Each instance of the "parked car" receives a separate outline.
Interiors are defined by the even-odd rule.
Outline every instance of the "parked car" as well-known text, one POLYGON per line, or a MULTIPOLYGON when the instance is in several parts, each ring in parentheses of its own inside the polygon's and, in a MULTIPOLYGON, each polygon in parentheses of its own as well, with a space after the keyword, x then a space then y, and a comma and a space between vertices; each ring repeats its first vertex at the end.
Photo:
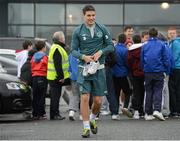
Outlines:
POLYGON ((32 100, 31 90, 30 87, 20 82, 19 81, 16 76, 11 75, 6 73, 6 71, 2 66, 0 61, 0 114, 11 113, 17 113, 31 110, 32 100))
POLYGON ((8 56, 9 55, 3 56, 1 53, 0 55, 0 59, 1 67, 5 69, 6 70, 8 74, 16 75, 17 77, 17 70, 18 62, 12 58, 14 57, 12 55, 9 59, 8 56))
MULTIPOLYGON (((17 69, 18 63, 16 59, 15 58, 15 52, 17 51, 10 49, 0 49, 0 60, 1 66, 7 74, 11 74, 12 75, 17 76, 17 69)), ((50 98, 50 88, 48 84, 46 96, 48 98, 50 98)))
POLYGON ((11 59, 15 60, 16 52, 16 50, 12 49, 1 49, 0 47, 0 56, 6 57, 11 59))

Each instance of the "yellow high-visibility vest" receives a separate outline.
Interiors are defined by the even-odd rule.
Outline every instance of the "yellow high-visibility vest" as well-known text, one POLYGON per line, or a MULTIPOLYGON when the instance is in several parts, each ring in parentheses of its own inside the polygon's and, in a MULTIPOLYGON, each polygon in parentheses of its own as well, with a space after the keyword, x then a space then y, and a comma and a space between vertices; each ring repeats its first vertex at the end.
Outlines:
POLYGON ((65 79, 70 77, 69 71, 68 73, 69 64, 67 52, 59 45, 57 44, 53 44, 50 49, 48 59, 48 64, 47 79, 50 80, 55 80, 57 77, 57 75, 54 64, 53 57, 55 51, 57 48, 60 53, 62 57, 62 64, 58 64, 61 65, 62 65, 63 72, 64 76, 64 80, 65 79))

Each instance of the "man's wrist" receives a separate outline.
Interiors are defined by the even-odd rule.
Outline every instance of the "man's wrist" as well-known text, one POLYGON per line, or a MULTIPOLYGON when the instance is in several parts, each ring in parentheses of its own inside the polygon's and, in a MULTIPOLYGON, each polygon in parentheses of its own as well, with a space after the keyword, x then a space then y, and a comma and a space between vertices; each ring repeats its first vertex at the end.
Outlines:
POLYGON ((100 53, 101 56, 103 53, 103 51, 101 50, 97 51, 100 53))
POLYGON ((84 60, 85 55, 83 55, 85 54, 81 55, 80 59, 83 60, 84 60))

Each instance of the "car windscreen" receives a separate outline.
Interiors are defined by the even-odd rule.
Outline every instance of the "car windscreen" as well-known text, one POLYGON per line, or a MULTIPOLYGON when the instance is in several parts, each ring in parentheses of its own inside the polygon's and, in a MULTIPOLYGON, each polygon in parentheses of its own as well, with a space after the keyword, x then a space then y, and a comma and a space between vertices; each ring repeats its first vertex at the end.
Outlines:
POLYGON ((14 58, 17 56, 10 54, 0 54, 0 56, 8 58, 13 60, 17 60, 14 58))
POLYGON ((1 56, 0 57, 0 62, 3 62, 9 64, 13 66, 17 66, 18 64, 18 62, 16 60, 8 58, 1 56))

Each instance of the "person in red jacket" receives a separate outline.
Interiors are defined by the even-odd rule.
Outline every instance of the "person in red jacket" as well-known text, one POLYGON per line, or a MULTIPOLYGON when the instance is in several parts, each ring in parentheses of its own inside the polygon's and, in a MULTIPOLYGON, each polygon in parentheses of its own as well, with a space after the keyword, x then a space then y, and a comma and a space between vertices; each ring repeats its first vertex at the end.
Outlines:
POLYGON ((47 70, 48 58, 46 54, 45 53, 46 49, 45 42, 43 41, 38 41, 35 45, 37 51, 33 56, 31 60, 31 64, 32 78, 33 98, 33 104, 32 102, 33 114, 33 119, 37 120, 40 119, 46 119, 45 104, 45 98, 47 87, 47 80, 46 78, 47 74, 47 70))
POLYGON ((143 115, 143 110, 144 92, 144 73, 141 67, 140 62, 140 58, 141 48, 143 44, 141 42, 141 36, 139 35, 135 35, 134 34, 133 39, 134 44, 128 48, 128 65, 132 75, 133 94, 132 99, 132 103, 131 107, 132 107, 134 111, 134 115, 133 117, 134 119, 138 119, 140 118, 139 114, 143 115))

